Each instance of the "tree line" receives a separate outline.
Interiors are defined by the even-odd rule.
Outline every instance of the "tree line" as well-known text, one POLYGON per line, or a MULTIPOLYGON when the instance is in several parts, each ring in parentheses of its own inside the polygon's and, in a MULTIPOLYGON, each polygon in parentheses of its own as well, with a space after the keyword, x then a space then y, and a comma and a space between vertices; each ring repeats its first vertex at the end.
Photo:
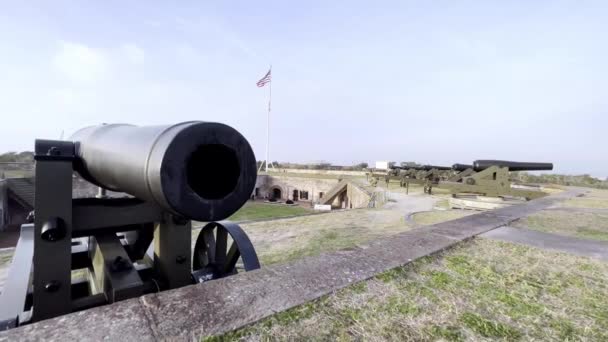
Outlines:
MULTIPOLYGON (((310 163, 301 163, 283 162, 273 161, 272 163, 276 168, 293 169, 299 169, 322 170, 332 170, 355 171, 362 171, 368 168, 368 163, 364 162, 357 163, 353 165, 347 166, 334 165, 328 162, 310 163)), ((258 168, 263 165, 264 165, 264 161, 257 161, 258 168)))
POLYGON ((32 162, 33 164, 34 158, 34 153, 30 151, 24 151, 22 152, 8 152, 1 154, 0 155, 0 162, 20 162, 18 163, 27 162, 32 162))
POLYGON ((556 184, 560 185, 573 186, 588 187, 602 189, 608 189, 608 179, 602 180, 591 176, 587 174, 579 175, 543 174, 533 174, 526 172, 511 172, 511 178, 524 183, 556 184))

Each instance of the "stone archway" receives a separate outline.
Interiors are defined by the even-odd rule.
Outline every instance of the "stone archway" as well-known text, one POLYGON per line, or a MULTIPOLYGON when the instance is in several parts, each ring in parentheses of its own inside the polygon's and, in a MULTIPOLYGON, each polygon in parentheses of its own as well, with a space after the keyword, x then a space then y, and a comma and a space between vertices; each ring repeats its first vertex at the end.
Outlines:
POLYGON ((282 197, 282 190, 278 187, 273 187, 271 191, 271 198, 277 200, 281 199, 282 197))

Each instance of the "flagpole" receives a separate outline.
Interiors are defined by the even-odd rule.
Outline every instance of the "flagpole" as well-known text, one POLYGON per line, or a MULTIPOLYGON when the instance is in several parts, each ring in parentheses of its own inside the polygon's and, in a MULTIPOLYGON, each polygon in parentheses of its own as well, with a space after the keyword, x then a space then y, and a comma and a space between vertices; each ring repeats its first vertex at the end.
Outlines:
MULTIPOLYGON (((267 138, 266 151, 266 155, 265 160, 266 158, 265 167, 265 171, 268 172, 268 167, 269 159, 268 161, 269 155, 269 140, 270 132, 269 134, 270 128, 270 119, 271 107, 272 87, 272 78, 269 83, 269 98, 268 102, 267 123, 267 138)), ((270 73, 271 71, 272 65, 271 67, 270 65, 270 73)))
MULTIPOLYGON (((264 87, 268 82, 269 84, 268 108, 267 115, 267 132, 266 147, 264 163, 259 165, 258 172, 262 171, 262 165, 264 165, 265 172, 268 172, 269 160, 269 153, 270 131, 270 118, 271 110, 272 88, 272 78, 271 73, 272 65, 270 65, 269 70, 265 76, 257 82, 257 87, 264 87)), ((270 167, 274 168, 271 162, 270 167)))

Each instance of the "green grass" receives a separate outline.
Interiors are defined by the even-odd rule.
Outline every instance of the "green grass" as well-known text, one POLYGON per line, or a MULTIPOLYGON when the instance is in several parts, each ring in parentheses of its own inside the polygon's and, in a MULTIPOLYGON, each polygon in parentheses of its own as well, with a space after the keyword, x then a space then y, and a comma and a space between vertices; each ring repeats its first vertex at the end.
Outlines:
POLYGON ((3 170, 5 171, 0 171, 0 176, 1 176, 3 172, 6 178, 16 178, 31 177, 35 176, 33 171, 21 170, 3 170))
POLYGON ((464 337, 459 327, 455 326, 444 326, 432 325, 426 328, 426 334, 434 339, 438 340, 453 341, 464 341, 464 337))
POLYGON ((593 189, 589 189, 583 196, 574 198, 564 201, 562 205, 568 207, 594 208, 604 209, 608 209, 608 190, 593 189))
POLYGON ((594 260, 507 243, 483 239, 475 239, 436 256, 426 257, 404 267, 389 270, 373 278, 301 306, 274 315, 250 326, 212 339, 217 341, 244 340, 364 340, 444 341, 487 340, 523 341, 534 340, 608 340, 608 310, 608 264, 594 260))
POLYGON ((446 210, 450 209, 450 205, 449 200, 448 198, 441 198, 440 200, 435 203, 435 208, 446 210))
POLYGON ((267 265, 277 263, 283 263, 292 261, 309 256, 314 256, 326 252, 330 252, 354 247, 367 240, 364 227, 353 226, 350 230, 322 230, 315 232, 315 234, 301 244, 294 245, 289 251, 278 251, 274 253, 263 254, 260 256, 262 264, 267 265), (362 234, 357 234, 358 230, 362 234))
POLYGON ((470 329, 480 336, 491 338, 499 338, 509 340, 515 340, 520 339, 521 333, 513 328, 495 321, 486 319, 474 313, 466 312, 459 317, 459 321, 466 327, 470 329))
MULTIPOLYGON (((255 247, 258 257, 263 265, 287 262, 301 258, 353 247, 384 236, 389 236, 412 228, 405 221, 401 212, 382 209, 361 209, 359 210, 337 211, 319 215, 303 215, 278 220, 251 222, 246 222, 239 225, 246 232, 255 247)), ((192 229, 192 241, 195 241, 201 229, 192 229)), ((275 206, 264 203, 264 209, 268 209, 268 206, 275 206)), ((295 207, 286 207, 293 210, 295 207)), ((197 223, 198 228, 202 223, 197 223)), ((312 212, 308 210, 304 213, 312 212)))
POLYGON ((236 221, 243 221, 275 218, 295 216, 313 212, 309 209, 304 208, 300 206, 290 206, 282 204, 273 204, 254 202, 247 202, 241 209, 231 216, 230 215, 229 220, 236 221))
POLYGON ((278 220, 244 223, 240 226, 245 230, 250 238, 263 265, 286 262, 305 257, 352 247, 363 244, 383 236, 389 236, 412 228, 405 221, 402 212, 383 209, 361 209, 359 210, 337 211, 320 215, 310 215, 278 220))
POLYGON ((587 198, 584 197, 580 198, 575 198, 565 201, 563 205, 569 207, 591 208, 608 209, 608 199, 596 198, 587 198))
POLYGON ((565 211, 552 210, 550 211, 543 211, 519 220, 512 225, 516 227, 529 228, 535 230, 586 239, 608 241, 608 214, 577 212, 576 213, 565 211))

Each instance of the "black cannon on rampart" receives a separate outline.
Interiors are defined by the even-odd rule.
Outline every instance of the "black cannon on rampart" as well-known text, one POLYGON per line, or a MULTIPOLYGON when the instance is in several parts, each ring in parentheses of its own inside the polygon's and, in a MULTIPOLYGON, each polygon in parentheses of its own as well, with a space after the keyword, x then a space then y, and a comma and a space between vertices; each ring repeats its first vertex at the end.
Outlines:
POLYGON ((238 225, 223 220, 238 210, 250 197, 256 182, 256 160, 249 143, 238 131, 224 124, 205 122, 186 122, 175 125, 139 127, 121 124, 88 127, 76 132, 69 141, 35 140, 36 187, 34 224, 24 224, 0 299, 0 330, 154 292, 219 278, 236 273, 238 269, 247 271, 259 268, 259 261, 250 240, 238 225), (72 180, 74 171, 102 189, 124 192, 132 196, 120 198, 103 197, 103 190, 96 198, 72 198, 72 180), (192 249, 192 220, 208 222, 201 230, 192 249))
POLYGON ((553 163, 527 162, 519 162, 499 160, 477 160, 470 164, 454 164, 452 168, 456 173, 446 181, 439 182, 438 187, 449 190, 454 194, 459 193, 471 193, 494 197, 501 196, 520 197, 528 199, 533 199, 547 195, 536 189, 532 189, 525 187, 517 188, 513 187, 509 179, 509 171, 540 171, 553 169, 553 163))
POLYGON ((472 166, 475 171, 479 172, 494 166, 499 167, 504 167, 511 171, 547 171, 553 169, 553 163, 525 162, 519 162, 499 160, 475 160, 472 166))
POLYGON ((425 193, 431 194, 433 185, 438 183, 440 180, 447 179, 453 172, 453 167, 432 165, 415 165, 411 166, 395 166, 391 167, 391 172, 386 176, 385 180, 388 186, 389 180, 399 180, 400 186, 406 188, 406 194, 409 193, 409 184, 415 184, 422 185, 425 193))
POLYGON ((438 170, 443 171, 450 170, 453 168, 446 166, 426 165, 418 165, 414 166, 392 166, 391 169, 402 170, 414 170, 423 171, 438 170))
POLYGON ((460 172, 464 171, 468 169, 473 169, 473 165, 467 164, 463 164, 457 163, 452 165, 452 170, 460 172))

